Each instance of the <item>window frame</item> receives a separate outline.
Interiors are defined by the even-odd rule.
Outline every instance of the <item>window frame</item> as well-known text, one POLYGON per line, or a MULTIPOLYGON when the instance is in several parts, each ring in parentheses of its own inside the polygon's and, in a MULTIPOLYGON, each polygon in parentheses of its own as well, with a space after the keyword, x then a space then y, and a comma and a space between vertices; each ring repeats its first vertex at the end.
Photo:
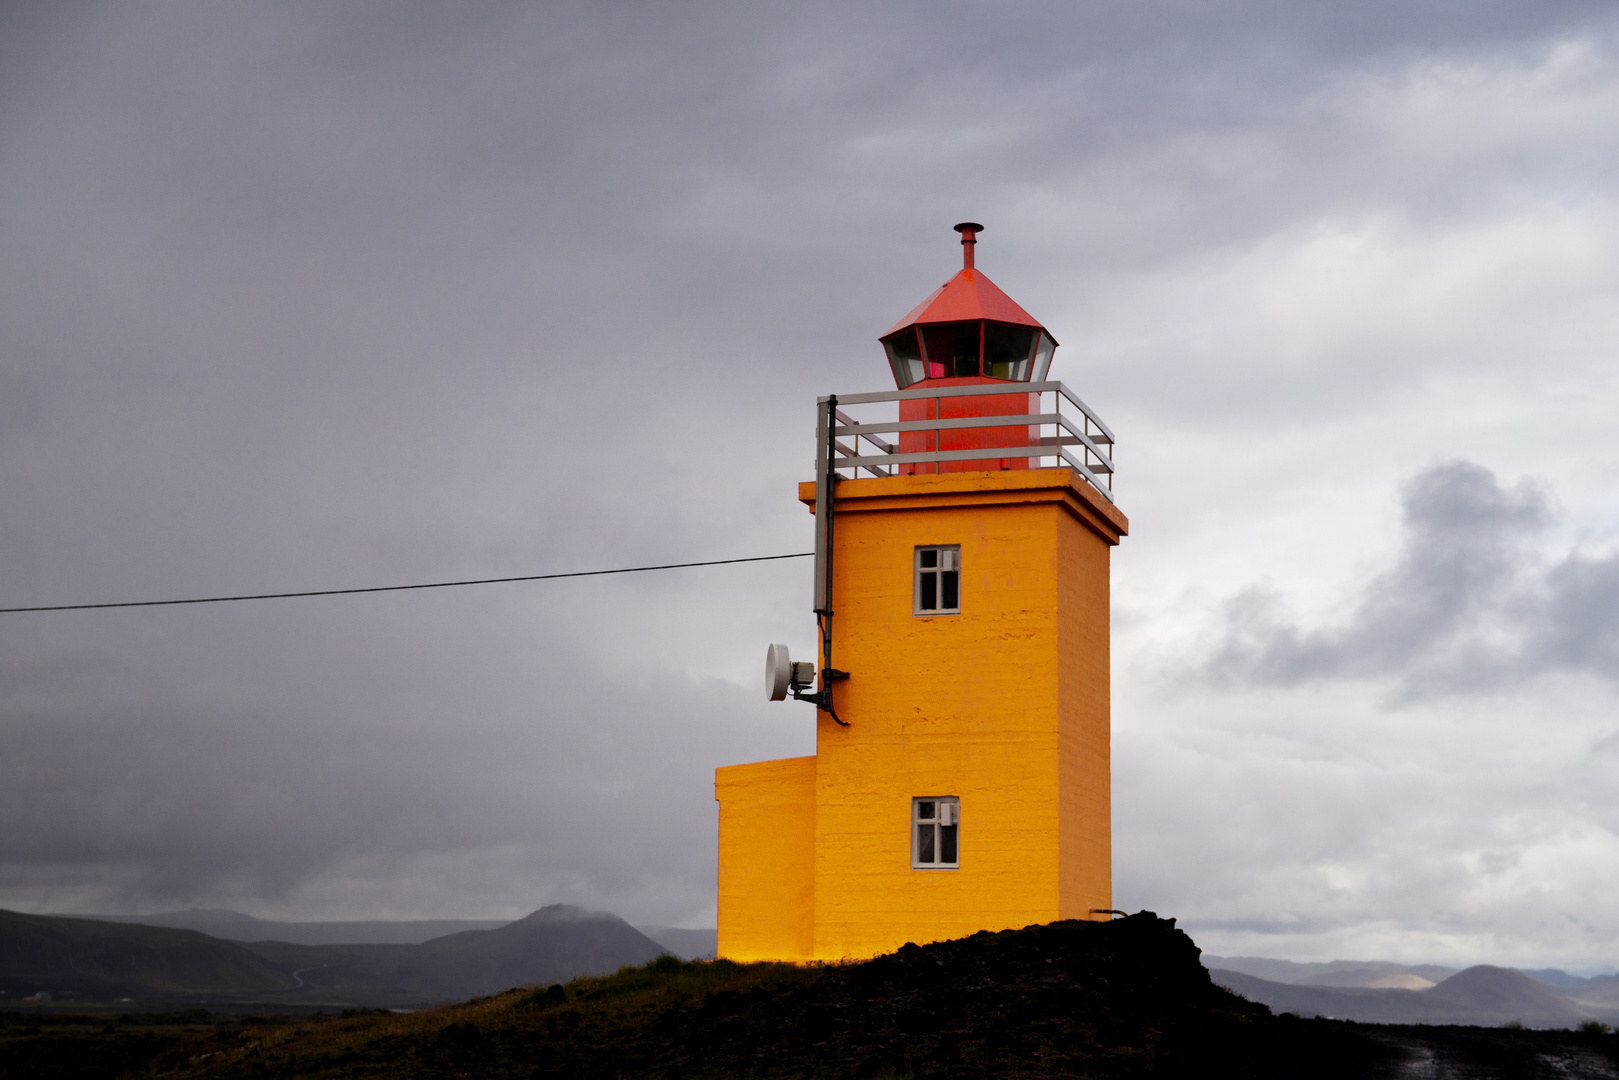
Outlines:
POLYGON ((911 799, 909 830, 910 834, 911 868, 915 870, 936 871, 959 870, 961 865, 961 820, 959 796, 916 796, 911 799), (946 838, 943 829, 953 829, 954 861, 946 862, 939 859, 929 862, 921 861, 924 827, 931 831, 931 848, 936 855, 943 856, 946 838), (947 805, 953 808, 950 814, 952 824, 942 824, 941 808, 947 805), (924 803, 931 807, 932 816, 926 819, 921 816, 924 803))
POLYGON ((960 544, 918 545, 913 550, 913 615, 920 617, 958 616, 962 613, 962 575, 960 544), (955 577, 955 607, 944 607, 945 580, 944 575, 952 572, 955 577), (932 608, 923 608, 925 574, 933 579, 933 589, 936 606, 932 608), (937 557, 933 566, 924 566, 924 553, 934 553, 937 557))

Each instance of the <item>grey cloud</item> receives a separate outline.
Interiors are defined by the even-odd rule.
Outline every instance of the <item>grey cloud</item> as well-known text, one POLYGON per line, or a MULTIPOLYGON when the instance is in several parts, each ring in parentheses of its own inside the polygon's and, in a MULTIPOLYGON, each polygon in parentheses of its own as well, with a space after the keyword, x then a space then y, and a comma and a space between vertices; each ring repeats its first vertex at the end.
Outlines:
MULTIPOLYGON (((258 906, 293 902, 313 887, 350 888, 353 908, 390 907, 388 877, 405 878, 423 861, 460 867, 459 874, 413 884, 417 908, 515 914, 548 900, 605 900, 627 914, 692 919, 713 902, 713 767, 734 755, 771 756, 772 730, 749 718, 754 697, 718 680, 600 669, 560 633, 526 641, 535 654, 519 666, 461 644, 476 626, 514 601, 490 605, 438 604, 439 630, 379 633, 362 611, 293 614, 280 631, 262 625, 253 637, 263 656, 256 662, 208 644, 209 622, 168 631, 199 654, 194 664, 169 662, 164 672, 144 671, 136 656, 71 666, 9 657, 0 667, 0 817, 0 888, 14 903, 135 911, 201 902, 258 906), (319 661, 347 638, 340 665, 319 661), (235 684, 235 691, 219 695, 213 679, 235 684), (415 672, 421 649, 435 655, 415 672)), ((538 593, 515 606, 546 602, 538 593)))
POLYGON ((1619 679, 1619 555, 1593 559, 1576 553, 1548 571, 1539 600, 1530 610, 1533 652, 1527 659, 1534 663, 1598 673, 1610 679, 1619 679))
POLYGON ((1548 493, 1529 479, 1508 487, 1480 465, 1461 461, 1432 466, 1407 483, 1402 498, 1404 538, 1396 563, 1373 576, 1346 605, 1346 618, 1321 626, 1303 626, 1283 615, 1281 598, 1273 591, 1252 588, 1226 603, 1224 639, 1204 669, 1211 678, 1255 685, 1287 686, 1337 680, 1379 680, 1391 684, 1401 698, 1494 691, 1518 685, 1550 671, 1581 672, 1619 684, 1619 554, 1595 558, 1576 551, 1549 565, 1540 560, 1534 545, 1553 520, 1548 493))
MULTIPOLYGON (((1390 78, 1425 58, 1522 60, 1570 38, 1613 52, 1610 3, 1120 3, 1091 4, 728 5, 8 4, 0 7, 0 554, 6 606, 403 582, 802 550, 808 530, 791 485, 806 474, 813 395, 882 383, 877 334, 945 278, 958 256, 948 225, 969 216, 991 225, 979 263, 1065 340, 1058 371, 1108 416, 1230 432, 1309 424, 1353 397, 1363 410, 1422 369, 1391 348, 1387 380, 1292 365, 1257 371, 1239 347, 1217 364, 1178 347, 1096 363, 1084 344, 1120 276, 1141 285, 1130 331, 1179 318, 1161 298, 1180 268, 1309 222, 1388 206, 1425 213, 1497 190, 1538 192, 1542 167, 1607 192, 1605 128, 1549 135, 1520 161, 1369 156, 1354 112, 1318 104, 1342 80, 1390 78)), ((568 899, 672 923, 713 902, 713 765, 805 752, 807 717, 765 711, 753 686, 760 642, 807 635, 802 573, 783 568, 537 592, 146 616, 0 619, 0 901, 53 908, 228 903, 313 915, 485 915, 568 899)), ((1611 563, 1574 558, 1537 578, 1524 552, 1546 510, 1528 491, 1459 483, 1442 521, 1413 521, 1423 545, 1344 627, 1314 630, 1258 614, 1235 620, 1229 668, 1242 679, 1401 678, 1403 654, 1440 682, 1478 660, 1467 620, 1517 618, 1520 648, 1612 670, 1611 563)))

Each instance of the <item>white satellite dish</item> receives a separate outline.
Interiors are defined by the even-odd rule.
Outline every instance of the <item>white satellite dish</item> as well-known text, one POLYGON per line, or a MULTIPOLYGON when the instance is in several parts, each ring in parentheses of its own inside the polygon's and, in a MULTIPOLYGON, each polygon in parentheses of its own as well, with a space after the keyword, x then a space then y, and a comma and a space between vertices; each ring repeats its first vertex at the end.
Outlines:
POLYGON ((792 680, 793 668, 788 648, 785 644, 771 644, 767 649, 765 677, 768 700, 779 701, 786 699, 792 680))

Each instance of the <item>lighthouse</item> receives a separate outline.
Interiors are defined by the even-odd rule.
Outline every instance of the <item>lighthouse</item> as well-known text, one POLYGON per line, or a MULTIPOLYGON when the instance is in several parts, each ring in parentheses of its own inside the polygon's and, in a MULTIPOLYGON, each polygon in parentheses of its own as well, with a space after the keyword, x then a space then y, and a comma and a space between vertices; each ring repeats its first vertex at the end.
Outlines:
POLYGON ((872 957, 901 946, 1062 919, 1104 918, 1111 907, 1109 560, 1129 524, 1113 502, 1114 434, 1073 390, 1048 378, 1057 340, 976 267, 977 223, 960 224, 963 268, 879 338, 896 390, 824 396, 817 403, 815 473, 796 494, 815 519, 814 645, 794 661, 785 645, 771 645, 765 666, 768 695, 812 704, 817 736, 814 756, 721 767, 715 774, 719 807, 718 956, 737 960, 831 961, 872 957))

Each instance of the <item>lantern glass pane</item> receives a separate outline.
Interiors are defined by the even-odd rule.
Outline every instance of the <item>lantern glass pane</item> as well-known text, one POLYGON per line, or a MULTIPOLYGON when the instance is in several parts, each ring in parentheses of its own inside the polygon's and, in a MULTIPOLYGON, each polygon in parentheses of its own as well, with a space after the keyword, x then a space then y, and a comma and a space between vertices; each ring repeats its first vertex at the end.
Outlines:
POLYGON ((899 389, 904 389, 926 377, 917 330, 913 326, 882 340, 899 389))
POLYGON ((1048 334, 1041 332, 1035 355, 1033 374, 1033 381, 1042 382, 1046 380, 1056 343, 1048 334))
POLYGON ((990 322, 985 327, 983 373, 990 377, 1012 381, 1028 381, 1038 333, 1037 328, 990 322))
POLYGON ((929 325, 921 328, 926 373, 928 378, 967 377, 980 375, 980 350, 981 322, 969 322, 929 325))

